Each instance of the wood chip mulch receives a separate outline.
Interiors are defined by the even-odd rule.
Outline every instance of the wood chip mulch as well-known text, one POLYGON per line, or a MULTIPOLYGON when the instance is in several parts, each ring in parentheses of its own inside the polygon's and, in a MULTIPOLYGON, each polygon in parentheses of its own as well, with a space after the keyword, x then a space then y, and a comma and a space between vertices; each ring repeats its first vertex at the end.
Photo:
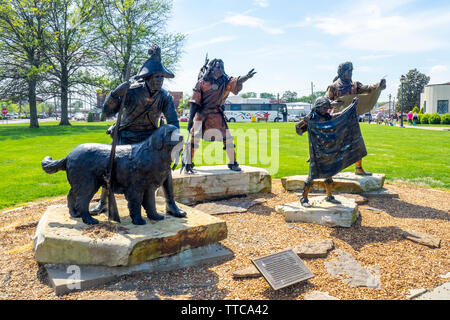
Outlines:
MULTIPOLYGON (((440 277, 450 271, 450 192, 421 188, 416 186, 385 183, 387 190, 400 194, 398 199, 370 198, 367 204, 359 206, 361 215, 352 228, 334 228, 304 223, 286 223, 283 217, 275 211, 274 206, 298 200, 298 194, 285 192, 279 180, 274 180, 272 194, 260 194, 249 196, 249 200, 264 197, 267 202, 252 207, 245 213, 217 215, 227 223, 229 237, 220 243, 235 253, 233 258, 217 263, 175 271, 125 276, 118 280, 98 288, 57 297, 49 285, 45 269, 33 259, 32 240, 38 220, 49 205, 65 204, 65 196, 28 204, 15 209, 0 211, 0 299, 200 299, 249 300, 258 299, 289 300, 302 299, 309 293, 316 291, 327 292, 331 295, 342 300, 387 300, 406 299, 410 289, 425 288, 431 290, 449 280, 440 277), (264 278, 233 279, 233 272, 251 266, 250 259, 276 252, 305 243, 332 238, 336 249, 347 251, 364 267, 377 266, 381 271, 381 289, 354 288, 327 273, 324 262, 336 259, 337 255, 333 249, 326 258, 302 259, 316 277, 277 291, 272 290, 264 278), (429 234, 441 239, 440 248, 431 248, 404 238, 402 232, 412 230, 429 234), (375 211, 370 208, 375 208, 382 211, 375 211)), ((113 231, 106 228, 104 233, 113 231)))

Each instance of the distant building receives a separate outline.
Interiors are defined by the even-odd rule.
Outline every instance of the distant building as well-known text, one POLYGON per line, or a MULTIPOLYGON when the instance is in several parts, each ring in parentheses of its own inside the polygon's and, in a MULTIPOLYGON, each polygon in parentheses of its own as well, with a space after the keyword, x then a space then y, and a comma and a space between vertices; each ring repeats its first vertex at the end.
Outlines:
POLYGON ((102 110, 103 104, 105 101, 107 92, 101 90, 97 90, 96 92, 97 104, 96 103, 97 110, 102 110))
POLYGON ((371 113, 377 113, 380 111, 384 114, 392 114, 394 110, 394 106, 392 102, 389 105, 389 101, 388 103, 380 104, 376 104, 371 113))
POLYGON ((425 87, 420 96, 420 107, 424 107, 424 112, 429 114, 436 113, 442 114, 449 113, 450 87, 450 82, 442 84, 434 84, 425 86, 425 87))
POLYGON ((182 100, 183 96, 183 92, 179 92, 169 91, 169 93, 173 98, 175 106, 175 108, 178 108, 179 105, 182 100))
POLYGON ((288 114, 299 116, 306 116, 311 110, 311 105, 310 103, 298 102, 294 102, 292 103, 286 103, 288 114))
POLYGON ((228 104, 267 104, 271 103, 270 100, 271 99, 259 98, 244 98, 238 95, 233 95, 228 97, 225 103, 228 104))

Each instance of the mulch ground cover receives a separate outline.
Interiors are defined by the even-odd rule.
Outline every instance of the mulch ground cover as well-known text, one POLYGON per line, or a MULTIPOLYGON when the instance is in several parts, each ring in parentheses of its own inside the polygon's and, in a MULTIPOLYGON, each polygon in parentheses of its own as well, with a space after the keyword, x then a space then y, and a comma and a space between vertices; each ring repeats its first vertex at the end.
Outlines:
POLYGON ((333 228, 305 223, 287 223, 282 215, 275 212, 275 206, 298 200, 298 195, 284 191, 279 180, 273 180, 272 193, 250 195, 248 200, 264 198, 266 201, 252 207, 245 213, 216 215, 227 222, 228 237, 220 243, 233 252, 234 258, 216 263, 169 272, 145 273, 122 277, 115 281, 91 290, 71 293, 60 297, 56 296, 49 285, 45 269, 33 259, 32 242, 38 220, 49 205, 66 203, 65 196, 32 203, 10 210, 0 211, 0 299, 196 299, 203 300, 226 299, 249 299, 300 300, 313 291, 322 291, 342 300, 389 300, 406 299, 410 289, 425 288, 430 290, 449 280, 440 277, 450 271, 450 193, 408 185, 386 183, 385 188, 400 195, 398 199, 369 198, 367 203, 359 206, 361 215, 351 228, 333 228), (302 259, 316 277, 277 291, 272 290, 263 277, 238 279, 233 278, 233 272, 252 266, 250 259, 281 251, 287 248, 325 239, 332 239, 335 247, 325 258, 302 259), (349 286, 340 278, 335 278, 327 272, 324 262, 337 259, 336 248, 349 253, 364 267, 376 266, 380 271, 381 286, 377 289, 349 286), (401 233, 412 230, 426 233, 441 239, 440 248, 431 248, 404 238, 401 233))

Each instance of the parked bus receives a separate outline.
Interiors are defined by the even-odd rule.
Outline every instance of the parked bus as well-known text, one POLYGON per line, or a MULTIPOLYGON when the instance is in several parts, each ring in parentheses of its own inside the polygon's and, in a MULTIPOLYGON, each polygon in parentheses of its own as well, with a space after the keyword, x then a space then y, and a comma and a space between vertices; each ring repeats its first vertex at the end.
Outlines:
POLYGON ((228 122, 251 122, 252 117, 255 117, 255 121, 280 122, 287 121, 287 109, 286 104, 225 104, 225 109, 224 113, 226 118, 228 122))

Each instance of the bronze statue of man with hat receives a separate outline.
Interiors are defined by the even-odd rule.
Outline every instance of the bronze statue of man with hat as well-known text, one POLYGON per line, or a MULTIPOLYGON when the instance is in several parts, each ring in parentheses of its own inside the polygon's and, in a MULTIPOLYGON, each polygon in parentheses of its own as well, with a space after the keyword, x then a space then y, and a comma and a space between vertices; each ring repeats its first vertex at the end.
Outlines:
MULTIPOLYGON (((107 96, 103 105, 103 112, 108 116, 113 116, 119 111, 123 98, 125 95, 124 110, 123 108, 118 134, 118 145, 141 143, 153 134, 158 128, 160 119, 162 114, 165 116, 167 123, 179 127, 178 115, 172 97, 167 91, 162 88, 163 84, 165 78, 174 78, 174 74, 165 68, 161 61, 161 50, 157 45, 153 45, 149 52, 151 56, 143 65, 138 73, 134 78, 137 82, 132 85, 128 81, 121 84, 107 96)), ((181 218, 186 216, 186 212, 178 208, 174 200, 172 176, 171 172, 163 184, 163 189, 166 200, 166 208, 167 214, 181 218)), ((91 214, 97 214, 106 211, 108 207, 107 202, 108 197, 106 188, 102 188, 101 198, 97 206, 91 210, 91 214)), ((163 220, 164 216, 154 213, 150 218, 154 220, 163 220)), ((111 127, 106 133, 112 133, 111 127)))
POLYGON ((205 63, 205 65, 198 77, 198 81, 193 91, 194 91, 190 104, 190 117, 188 125, 188 131, 191 136, 191 143, 186 152, 186 160, 182 164, 182 169, 185 168, 185 173, 195 173, 192 159, 197 148, 199 139, 210 141, 222 141, 229 160, 228 166, 231 171, 242 171, 236 160, 236 154, 233 136, 230 134, 226 119, 224 115, 224 104, 230 92, 236 95, 242 90, 244 82, 253 77, 255 73, 253 68, 247 75, 239 77, 230 77, 225 73, 224 66, 224 62, 220 59, 213 59, 209 64, 205 63))
MULTIPOLYGON (((332 101, 337 101, 344 96, 360 94, 364 93, 369 94, 373 93, 375 90, 379 89, 384 90, 386 87, 386 80, 382 79, 379 83, 372 85, 364 85, 360 82, 356 81, 352 81, 353 66, 352 62, 344 62, 339 65, 338 70, 338 75, 334 79, 332 84, 327 88, 326 97, 332 101)), ((365 171, 362 167, 362 158, 355 162, 355 175, 372 175, 372 173, 365 171)), ((372 108, 376 101, 374 101, 369 110, 372 108)))

